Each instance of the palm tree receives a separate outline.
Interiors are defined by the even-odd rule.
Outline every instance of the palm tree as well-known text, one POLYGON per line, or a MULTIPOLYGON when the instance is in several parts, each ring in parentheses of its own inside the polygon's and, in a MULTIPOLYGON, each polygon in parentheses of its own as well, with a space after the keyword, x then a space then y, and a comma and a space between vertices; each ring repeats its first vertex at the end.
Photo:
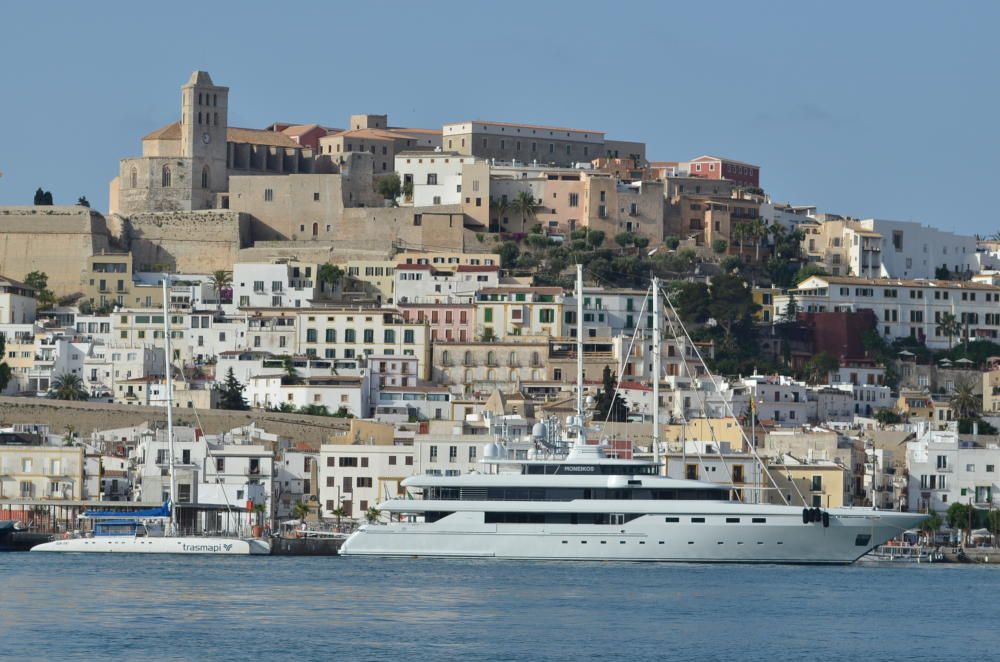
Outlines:
POLYGON ((730 239, 731 243, 736 243, 738 246, 740 258, 742 255, 743 240, 748 237, 749 223, 738 223, 732 227, 730 233, 730 239))
POLYGON ((297 499, 292 509, 292 516, 296 519, 303 520, 307 518, 310 513, 309 505, 300 500, 297 499))
POLYGON ((941 332, 949 338, 949 350, 952 348, 953 338, 962 334, 962 326, 954 314, 950 313, 944 313, 941 317, 939 325, 941 332))
POLYGON ((81 377, 75 373, 67 372, 56 376, 53 380, 48 394, 50 398, 62 400, 79 401, 88 400, 89 394, 81 377))
POLYGON ((366 520, 370 523, 374 522, 378 520, 380 516, 380 510, 376 507, 372 506, 366 511, 365 516, 366 520))
POLYGON ((337 528, 340 529, 341 527, 341 522, 342 518, 348 516, 346 511, 341 504, 340 506, 330 512, 336 518, 337 522, 337 528))
POLYGON ((754 239, 755 247, 755 263, 759 261, 759 252, 761 240, 765 239, 767 237, 769 228, 763 218, 757 218, 750 223, 750 236, 754 239))
POLYGON ((222 290, 231 286, 232 282, 232 272, 225 270, 215 270, 210 277, 210 281, 216 294, 218 304, 221 308, 222 300, 222 290))
POLYGON ((953 393, 949 403, 950 407, 956 413, 956 418, 960 420, 973 418, 978 415, 981 405, 981 397, 975 393, 975 387, 972 380, 962 378, 956 380, 953 393))
POLYGON ((777 258, 777 253, 779 245, 787 233, 784 227, 777 223, 773 223, 768 229, 765 224, 764 236, 770 233, 773 239, 773 256, 777 258))
POLYGON ((521 216, 521 232, 523 233, 529 220, 534 218, 537 212, 542 209, 540 202, 534 198, 531 192, 521 191, 510 204, 510 209, 521 216))
POLYGON ((491 218, 494 214, 496 217, 496 223, 494 227, 491 222, 490 231, 499 231, 503 215, 509 210, 509 204, 505 196, 502 196, 498 198, 491 198, 490 202, 491 218))

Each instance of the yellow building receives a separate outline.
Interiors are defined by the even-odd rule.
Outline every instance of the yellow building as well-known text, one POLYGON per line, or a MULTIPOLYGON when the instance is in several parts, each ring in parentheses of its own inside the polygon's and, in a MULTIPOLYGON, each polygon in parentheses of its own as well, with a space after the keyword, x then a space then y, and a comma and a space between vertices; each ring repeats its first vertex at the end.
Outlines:
POLYGON ((0 445, 0 499, 78 500, 84 498, 85 460, 84 449, 79 446, 26 445, 0 445))
POLYGON ((768 471, 773 478, 780 493, 773 490, 766 490, 764 499, 771 504, 783 504, 782 494, 790 505, 823 508, 833 508, 850 505, 851 473, 838 463, 826 461, 804 462, 790 455, 785 455, 779 460, 773 460, 768 465, 768 471))
POLYGON ((754 313, 754 317, 757 321, 766 322, 770 322, 775 319, 774 306, 774 300, 775 296, 781 294, 780 288, 771 288, 755 287, 752 291, 753 302, 761 307, 754 313))
POLYGON ((484 288, 477 293, 477 327, 474 332, 478 338, 505 340, 512 336, 538 336, 563 337, 563 290, 558 287, 536 287, 502 286, 494 288, 484 288))
POLYGON ((720 443, 729 443, 732 451, 740 452, 746 449, 742 427, 736 418, 695 418, 683 423, 663 425, 661 438, 666 444, 679 443, 683 440, 688 441, 716 441, 720 443))
POLYGON ((982 409, 985 415, 997 415, 1000 411, 1000 369, 983 373, 983 404, 982 409))
POLYGON ((366 295, 380 304, 390 304, 394 302, 394 286, 395 268, 399 261, 395 259, 388 260, 368 259, 348 260, 343 267, 347 273, 348 281, 344 286, 344 292, 366 295))
POLYGON ((84 300, 88 301, 94 308, 117 306, 128 307, 144 307, 149 308, 162 307, 162 290, 161 286, 137 284, 133 282, 133 263, 131 253, 103 251, 87 259, 87 266, 80 282, 84 300))
POLYGON ((922 420, 932 421, 934 417, 934 404, 930 395, 922 391, 901 391, 897 403, 897 408, 900 413, 911 422, 918 422, 922 420))

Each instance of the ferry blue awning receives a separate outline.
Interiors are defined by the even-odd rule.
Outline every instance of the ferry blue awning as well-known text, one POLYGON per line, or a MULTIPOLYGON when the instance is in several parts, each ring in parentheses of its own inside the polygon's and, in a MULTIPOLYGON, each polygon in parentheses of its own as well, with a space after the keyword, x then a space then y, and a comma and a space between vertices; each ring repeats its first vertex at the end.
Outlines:
POLYGON ((127 518, 170 518, 170 507, 167 502, 160 507, 136 511, 100 511, 86 512, 80 515, 81 518, 101 519, 116 518, 114 519, 127 518))

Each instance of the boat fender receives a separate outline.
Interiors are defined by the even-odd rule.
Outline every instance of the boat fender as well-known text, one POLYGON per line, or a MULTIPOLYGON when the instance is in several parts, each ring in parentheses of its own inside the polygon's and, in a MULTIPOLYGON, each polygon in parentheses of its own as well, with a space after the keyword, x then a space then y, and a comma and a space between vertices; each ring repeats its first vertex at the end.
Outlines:
POLYGON ((818 508, 811 508, 810 511, 810 518, 811 522, 819 522, 821 518, 818 508))
POLYGON ((808 524, 811 520, 811 515, 809 509, 803 507, 802 516, 802 520, 804 524, 808 524))
POLYGON ((824 511, 823 513, 822 511, 822 523, 824 528, 828 528, 830 524, 830 517, 828 512, 824 511))

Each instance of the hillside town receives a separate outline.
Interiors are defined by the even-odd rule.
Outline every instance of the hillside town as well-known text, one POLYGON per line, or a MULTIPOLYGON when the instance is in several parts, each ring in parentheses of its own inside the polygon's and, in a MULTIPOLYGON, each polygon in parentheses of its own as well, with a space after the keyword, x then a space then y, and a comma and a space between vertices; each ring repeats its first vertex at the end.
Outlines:
POLYGON ((455 476, 479 470, 485 447, 502 439, 513 460, 529 458, 535 424, 572 415, 577 398, 588 396, 601 443, 619 458, 661 457, 665 476, 723 483, 760 501, 820 508, 851 506, 933 513, 928 529, 1000 530, 991 494, 1000 484, 1000 236, 965 236, 912 221, 852 217, 795 200, 748 155, 648 154, 640 136, 606 136, 604 131, 452 117, 433 127, 395 127, 389 114, 361 114, 246 129, 229 125, 229 89, 198 70, 181 86, 178 120, 141 136, 134 155, 123 154, 109 185, 108 209, 52 204, 52 192, 39 188, 31 205, 0 207, 0 387, 0 517, 73 529, 76 515, 98 502, 163 503, 167 494, 165 407, 172 384, 177 505, 184 530, 235 534, 250 526, 276 531, 287 521, 342 528, 380 519, 379 503, 407 495, 403 480, 413 475, 455 476), (219 411, 254 417, 207 427, 200 418, 219 411), (650 282, 662 284, 664 306, 655 311, 650 282), (577 393, 578 348, 582 348, 584 394, 577 393), (583 265, 583 288, 574 287, 577 264, 583 265))

